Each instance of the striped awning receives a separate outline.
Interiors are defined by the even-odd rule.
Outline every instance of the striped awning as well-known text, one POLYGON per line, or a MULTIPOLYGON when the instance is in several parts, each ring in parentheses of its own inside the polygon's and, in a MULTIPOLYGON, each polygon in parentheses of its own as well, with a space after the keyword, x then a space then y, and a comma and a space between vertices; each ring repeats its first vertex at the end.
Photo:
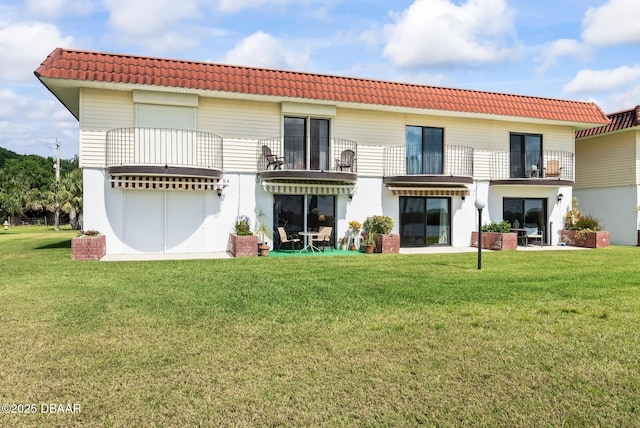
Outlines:
POLYGON ((111 188, 122 188, 126 190, 218 190, 224 189, 229 183, 225 180, 221 180, 217 178, 177 177, 157 176, 130 176, 110 175, 111 188))
POLYGON ((262 185, 265 191, 277 194, 301 195, 302 194, 327 195, 339 195, 343 194, 352 195, 355 189, 355 184, 320 183, 281 182, 277 182, 263 181, 262 185))
POLYGON ((402 196, 456 196, 465 197, 469 195, 470 193, 469 189, 465 187, 444 187, 410 186, 387 186, 388 190, 392 192, 393 195, 402 196))

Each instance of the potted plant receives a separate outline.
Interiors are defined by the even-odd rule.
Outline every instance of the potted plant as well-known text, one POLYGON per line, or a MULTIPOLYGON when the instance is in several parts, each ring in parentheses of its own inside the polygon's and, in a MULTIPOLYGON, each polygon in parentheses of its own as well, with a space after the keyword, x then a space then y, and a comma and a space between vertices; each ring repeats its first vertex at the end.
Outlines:
MULTIPOLYGON (((500 222, 492 222, 489 224, 482 225, 483 239, 482 246, 484 249, 497 250, 517 250, 518 236, 516 232, 511 232, 511 225, 508 221, 504 220, 500 222)), ((472 231, 472 247, 478 247, 478 231, 472 231)))
POLYGON ((609 246, 610 238, 608 231, 603 231, 598 219, 590 215, 583 214, 577 207, 579 203, 577 197, 573 197, 572 202, 572 207, 565 216, 565 223, 564 228, 561 232, 561 244, 590 248, 603 248, 609 246))
POLYGON ((391 233, 394 223, 391 217, 382 215, 375 215, 366 218, 362 227, 366 233, 362 233, 366 240, 368 235, 374 232, 376 241, 376 252, 385 253, 398 253, 399 251, 400 239, 398 234, 392 235, 391 233))
POLYGON ((362 227, 362 224, 356 220, 354 220, 349 222, 349 232, 351 233, 351 237, 352 237, 350 246, 349 250, 356 250, 356 242, 359 238, 360 235, 360 231, 362 227))
POLYGON ((237 217, 234 223, 234 231, 230 235, 229 242, 230 252, 234 257, 257 256, 256 248, 258 243, 258 237, 254 235, 250 228, 250 219, 247 215, 242 215, 237 217))
POLYGON ((71 239, 71 257, 75 260, 99 260, 106 255, 106 237, 97 230, 89 230, 85 231, 80 231, 75 238, 71 239))
POLYGON ((377 233, 375 232, 368 232, 363 242, 364 250, 364 252, 370 254, 374 252, 376 245, 376 239, 377 233))
POLYGON ((346 237, 342 237, 339 239, 339 243, 338 248, 341 250, 346 250, 347 244, 347 239, 346 237))
POLYGON ((261 208, 257 214, 256 223, 256 232, 260 238, 260 242, 258 244, 259 256, 268 256, 270 248, 265 238, 266 237, 271 238, 271 229, 267 223, 265 214, 261 208))

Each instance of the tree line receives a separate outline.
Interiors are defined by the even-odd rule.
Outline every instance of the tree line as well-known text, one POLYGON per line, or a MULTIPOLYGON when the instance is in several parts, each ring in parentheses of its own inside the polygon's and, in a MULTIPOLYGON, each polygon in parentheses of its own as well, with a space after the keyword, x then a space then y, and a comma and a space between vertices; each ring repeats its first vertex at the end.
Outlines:
POLYGON ((75 229, 80 229, 82 220, 82 172, 79 165, 77 156, 70 160, 60 160, 60 182, 56 184, 55 158, 35 155, 21 155, 0 147, 0 217, 3 221, 9 217, 39 217, 55 212, 56 199, 62 213, 68 214, 71 226, 75 229))

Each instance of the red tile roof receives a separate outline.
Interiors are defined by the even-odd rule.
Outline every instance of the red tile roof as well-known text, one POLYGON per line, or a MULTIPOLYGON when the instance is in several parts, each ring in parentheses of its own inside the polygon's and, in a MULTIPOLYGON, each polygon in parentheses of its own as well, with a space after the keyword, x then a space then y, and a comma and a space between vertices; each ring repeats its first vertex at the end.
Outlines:
POLYGON ((590 129, 581 130, 576 132, 576 138, 582 138, 630 128, 636 127, 640 125, 640 106, 635 106, 637 107, 606 115, 610 118, 610 123, 606 125, 590 129))
MULTIPOLYGON (((134 84, 271 96, 296 99, 310 99, 331 102, 355 103, 398 107, 529 118, 585 124, 603 124, 608 122, 607 118, 595 103, 437 87, 297 72, 199 62, 166 59, 57 48, 51 53, 35 72, 37 78, 134 84)), ((44 84, 50 88, 51 82, 43 80, 44 84)))

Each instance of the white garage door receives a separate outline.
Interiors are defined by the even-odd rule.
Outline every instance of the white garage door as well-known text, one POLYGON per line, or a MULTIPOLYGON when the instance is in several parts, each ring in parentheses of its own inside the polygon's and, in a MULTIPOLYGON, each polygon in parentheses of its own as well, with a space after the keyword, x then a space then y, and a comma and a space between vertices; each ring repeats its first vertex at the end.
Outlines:
POLYGON ((153 253, 184 253, 203 252, 205 248, 204 219, 204 192, 125 191, 124 252, 128 254, 153 253))

